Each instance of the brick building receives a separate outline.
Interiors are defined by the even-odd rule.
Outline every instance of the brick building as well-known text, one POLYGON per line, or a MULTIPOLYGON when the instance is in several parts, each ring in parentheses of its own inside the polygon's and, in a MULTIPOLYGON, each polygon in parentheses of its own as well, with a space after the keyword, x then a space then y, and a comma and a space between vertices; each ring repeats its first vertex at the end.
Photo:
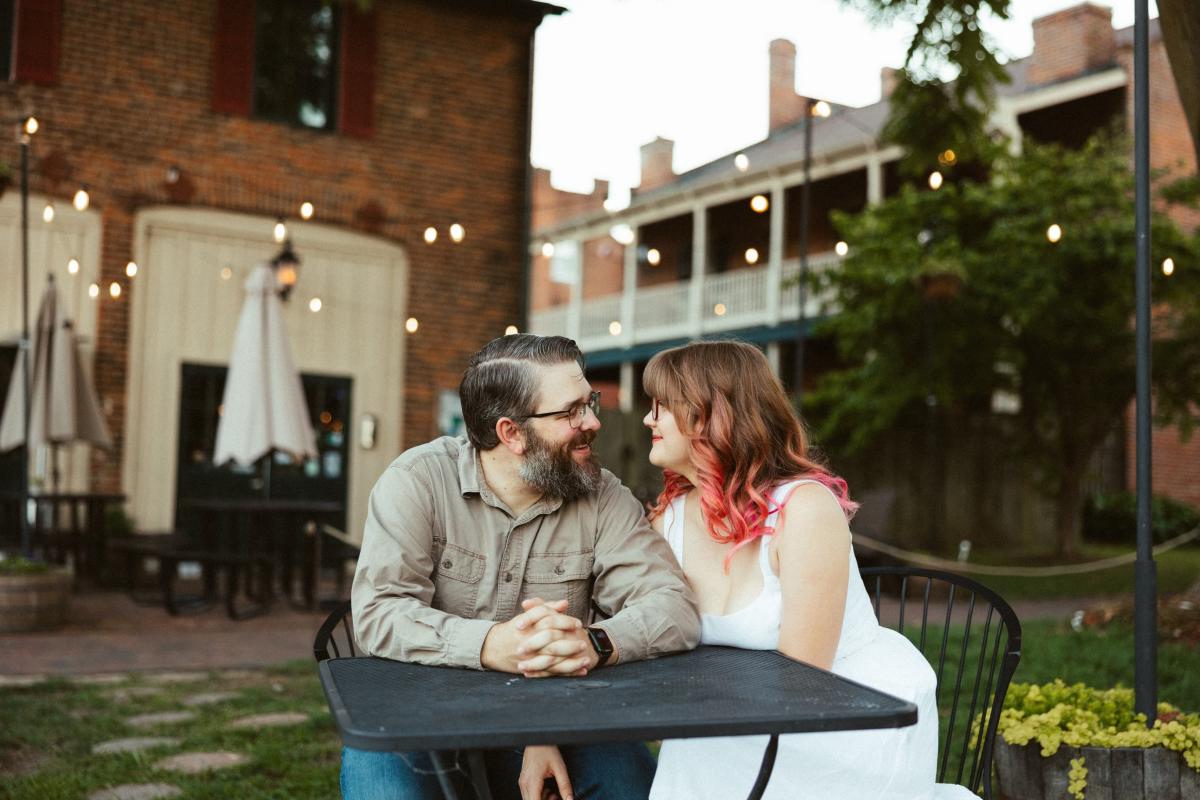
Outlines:
MULTIPOLYGON (((96 383, 116 446, 109 452, 71 454, 67 464, 68 487, 128 493, 130 511, 141 528, 170 527, 179 497, 221 486, 226 494, 253 490, 254 476, 211 472, 212 436, 245 278, 253 264, 271 258, 280 248, 272 233, 280 219, 302 263, 285 315, 318 434, 321 459, 292 469, 291 492, 339 493, 348 508, 348 530, 360 531, 369 487, 396 453, 439 433, 439 404, 457 385, 467 354, 521 319, 528 231, 527 200, 533 35, 543 16, 563 9, 530 0, 376 0, 365 10, 356 2, 305 0, 191 0, 166 4, 140 0, 14 0, 0 24, 0 63, 12 66, 0 88, 0 103, 9 122, 33 114, 42 124, 31 145, 31 302, 35 307, 49 274, 55 275, 67 311, 90 346, 96 383), (91 207, 77 212, 71 197, 86 185, 91 207)), ((20 328, 18 192, 9 190, 0 201, 0 381, 7 381, 20 328)), ((5 136, 0 156, 15 174, 19 149, 5 136)))
MULTIPOLYGON (((798 272, 799 226, 796 220, 802 178, 806 99, 796 94, 795 46, 784 39, 770 43, 768 136, 762 141, 681 174, 673 172, 671 142, 661 138, 642 148, 642 180, 628 208, 612 214, 603 209, 603 194, 570 196, 551 187, 548 177, 535 185, 535 203, 587 208, 570 219, 554 219, 533 228, 532 329, 539 332, 563 332, 581 341, 597 379, 619 384, 623 406, 632 409, 640 396, 640 371, 647 359, 660 349, 705 335, 731 335, 760 344, 786 384, 790 384, 800 312, 798 292, 787 283, 798 272)), ((1133 28, 1113 29, 1110 8, 1084 3, 1033 21, 1033 54, 1006 65, 1012 82, 1000 86, 991 124, 1018 147, 1026 136, 1073 145, 1115 120, 1133 130, 1133 28)), ((896 166, 901 151, 879 140, 896 74, 886 67, 881 74, 881 101, 858 109, 830 104, 827 117, 813 119, 812 206, 809 238, 810 268, 836 268, 838 236, 830 220, 831 211, 857 211, 896 192, 902 181, 896 166)), ((1156 20, 1150 30, 1151 165, 1184 174, 1197 170, 1194 149, 1156 20)), ((1160 431, 1155 440, 1155 491, 1200 505, 1200 438, 1182 444, 1174 431, 1160 431)), ((829 342, 808 341, 806 384, 834 358, 829 342)), ((1200 224, 1200 212, 1177 209, 1177 221, 1188 229, 1200 224)), ((1129 486, 1133 485, 1132 424, 1125 455, 1129 486)), ((812 297, 803 318, 810 321, 820 308, 812 297)))

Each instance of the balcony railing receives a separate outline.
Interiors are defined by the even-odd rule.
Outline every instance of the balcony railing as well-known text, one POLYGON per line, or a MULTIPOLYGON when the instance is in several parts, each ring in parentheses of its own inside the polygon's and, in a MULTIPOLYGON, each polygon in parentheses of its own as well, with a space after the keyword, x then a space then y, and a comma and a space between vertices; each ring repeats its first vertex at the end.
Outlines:
MULTIPOLYGON (((572 336, 586 352, 752 327, 794 320, 798 317, 798 259, 790 259, 781 263, 779 291, 772 291, 768 281, 771 273, 766 266, 737 270, 705 277, 696 293, 690 280, 637 289, 627 307, 622 293, 582 301, 579 308, 577 330, 572 330, 571 305, 561 305, 531 313, 531 329, 534 333, 572 336)), ((834 253, 826 253, 809 258, 809 268, 815 272, 829 268, 840 262, 834 253)), ((806 299, 806 316, 813 317, 830 306, 826 299, 809 293, 806 299)))

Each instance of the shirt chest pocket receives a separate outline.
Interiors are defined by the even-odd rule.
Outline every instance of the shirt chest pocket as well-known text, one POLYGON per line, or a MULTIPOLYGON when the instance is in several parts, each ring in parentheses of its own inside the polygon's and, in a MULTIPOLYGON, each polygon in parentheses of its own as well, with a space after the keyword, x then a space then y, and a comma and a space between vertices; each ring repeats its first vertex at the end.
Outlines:
POLYGON ((434 577, 435 591, 431 605, 435 608, 462 616, 473 616, 479 589, 479 584, 484 573, 486 560, 484 556, 457 545, 446 543, 437 556, 434 577))
POLYGON ((531 554, 527 560, 521 599, 537 597, 547 601, 568 600, 567 613, 580 619, 585 619, 590 603, 590 582, 594 557, 591 551, 569 554, 531 554))

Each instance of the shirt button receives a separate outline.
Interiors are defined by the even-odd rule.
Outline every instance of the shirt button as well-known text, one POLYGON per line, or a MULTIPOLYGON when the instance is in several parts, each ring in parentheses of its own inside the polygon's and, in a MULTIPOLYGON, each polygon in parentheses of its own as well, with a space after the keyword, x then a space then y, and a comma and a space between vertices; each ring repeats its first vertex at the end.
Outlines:
POLYGON ((452 567, 452 561, 449 559, 447 559, 442 562, 442 567, 446 569, 448 569, 452 567))
POLYGON ((565 571, 562 565, 556 565, 553 570, 556 575, 562 575, 565 571))
POLYGON ((511 583, 513 579, 513 574, 510 572, 506 572, 504 576, 504 581, 507 583, 511 583))

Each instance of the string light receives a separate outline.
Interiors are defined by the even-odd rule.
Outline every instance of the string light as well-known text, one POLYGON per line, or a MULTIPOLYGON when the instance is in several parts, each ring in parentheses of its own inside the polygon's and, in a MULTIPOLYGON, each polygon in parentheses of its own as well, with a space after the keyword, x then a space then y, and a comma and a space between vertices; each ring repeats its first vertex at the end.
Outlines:
POLYGON ((938 190, 943 184, 943 177, 940 171, 935 170, 929 175, 928 184, 932 190, 938 190))
POLYGON ((279 218, 274 226, 273 233, 274 239, 276 243, 282 243, 287 237, 287 228, 282 218, 279 218))
POLYGON ((418 320, 414 317, 411 317, 406 320, 405 324, 405 328, 408 333, 414 333, 418 330, 419 324, 418 320))
POLYGON ((753 197, 750 202, 750 207, 757 213, 762 213, 768 210, 769 206, 768 198, 765 195, 759 194, 753 197))
POLYGON ((110 295, 113 299, 119 298, 121 294, 121 288, 120 284, 114 281, 115 282, 110 283, 109 291, 110 295))
POLYGON ((514 335, 519 333, 517 326, 513 325, 508 325, 505 330, 505 335, 514 335))
POLYGON ((541 251, 544 258, 553 258, 555 251, 555 246, 551 241, 547 241, 542 244, 541 251))
POLYGON ((832 109, 829 103, 823 100, 820 100, 815 103, 812 108, 812 114, 817 117, 826 118, 830 116, 832 112, 832 109))
POLYGON ((658 266, 661 262, 661 252, 656 248, 651 248, 647 251, 646 258, 648 263, 652 266, 658 266))
POLYGON ((436 228, 429 226, 424 231, 423 238, 426 243, 431 244, 435 242, 438 236, 436 228))
POLYGON ((23 125, 23 130, 25 134, 31 136, 36 134, 40 128, 40 123, 35 117, 31 116, 25 119, 23 125))
POLYGON ((756 248, 751 247, 746 250, 744 255, 746 263, 752 265, 756 264, 758 262, 760 254, 756 248))
POLYGON ((81 212, 86 211, 90 204, 90 196, 85 185, 80 187, 74 195, 73 200, 73 205, 76 210, 81 212))
POLYGON ((617 336, 621 334, 622 330, 622 326, 619 321, 614 320, 610 323, 608 328, 611 336, 617 336))
POLYGON ((88 294, 91 299, 95 299, 98 298, 100 291, 99 284, 93 283, 88 286, 88 294))
POLYGON ((1054 223, 1047 228, 1046 237, 1050 243, 1056 243, 1061 240, 1063 231, 1060 225, 1056 223, 1054 223))
POLYGON ((635 233, 630 225, 622 223, 612 227, 610 230, 610 235, 614 240, 623 245, 629 245, 635 240, 635 233))
POLYGON ((305 201, 300 205, 300 215, 303 220, 310 220, 314 213, 314 207, 311 202, 305 201))
POLYGON ((69 274, 74 275, 78 273, 80 268, 79 260, 73 257, 69 259, 67 267, 69 274))
POLYGON ((1171 276, 1175 270, 1175 263, 1172 258, 1168 257, 1162 263, 1162 271, 1165 276, 1171 276))
POLYGON ((839 256, 843 257, 847 255, 848 251, 848 244, 844 241, 838 241, 835 245, 835 253, 839 256))
POLYGON ((737 170, 741 172, 746 172, 749 167, 749 157, 744 153, 737 153, 734 158, 734 163, 737 170))
POLYGON ((126 266, 125 271, 126 275, 131 278, 135 277, 138 271, 138 265, 133 261, 129 261, 126 266))
POLYGON ((714 315, 719 316, 724 316, 727 311, 726 305, 723 303, 718 303, 714 305, 713 311, 714 315))
POLYGON ((321 311, 323 303, 319 297, 313 297, 309 302, 308 306, 310 311, 314 313, 321 311))
POLYGON ((958 159, 954 150, 948 148, 938 155, 938 160, 942 165, 947 166, 954 165, 958 159))
POLYGON ((450 237, 454 243, 461 243, 465 237, 465 228, 460 224, 454 222, 449 229, 450 237))
POLYGON ((225 267, 221 269, 220 276, 222 280, 229 280, 232 276, 232 271, 230 267, 225 267))
POLYGON ((56 210, 53 203, 47 203, 43 210, 42 216, 44 223, 50 223, 54 221, 56 214, 56 210))

